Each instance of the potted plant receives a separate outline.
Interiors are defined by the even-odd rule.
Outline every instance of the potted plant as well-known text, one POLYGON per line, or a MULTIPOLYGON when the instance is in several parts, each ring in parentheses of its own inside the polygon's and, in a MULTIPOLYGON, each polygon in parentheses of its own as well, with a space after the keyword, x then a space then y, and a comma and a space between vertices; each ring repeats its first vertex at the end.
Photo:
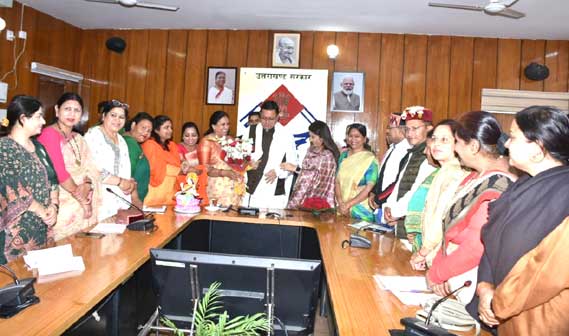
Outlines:
MULTIPOLYGON (((193 329, 195 329, 191 335, 196 336, 225 336, 234 335, 251 336, 258 335, 262 332, 271 332, 271 327, 265 313, 258 313, 251 316, 241 316, 230 318, 227 311, 220 312, 222 305, 219 292, 220 282, 213 282, 198 304, 194 317, 193 329)), ((184 332, 178 329, 174 323, 163 316, 160 321, 166 326, 173 329, 176 336, 184 336, 184 332)))

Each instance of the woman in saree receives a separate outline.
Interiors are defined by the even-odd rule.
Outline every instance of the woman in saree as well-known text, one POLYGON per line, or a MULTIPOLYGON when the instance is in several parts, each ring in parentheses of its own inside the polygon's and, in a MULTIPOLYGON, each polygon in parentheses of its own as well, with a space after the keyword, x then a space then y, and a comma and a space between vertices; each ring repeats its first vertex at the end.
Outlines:
POLYGON ((225 206, 231 205, 235 207, 240 205, 242 196, 245 192, 244 188, 243 175, 236 171, 223 160, 222 155, 223 150, 220 144, 220 140, 225 137, 229 139, 232 138, 228 135, 229 129, 229 117, 227 113, 223 111, 216 111, 211 115, 209 123, 210 127, 200 142, 198 151, 200 162, 206 169, 208 178, 207 183, 207 196, 211 202, 216 201, 218 205, 225 206))
POLYGON ((39 134, 45 122, 41 103, 37 99, 27 96, 17 96, 12 99, 7 109, 7 114, 1 123, 2 135, 9 134, 0 138, 0 247, 0 264, 5 264, 28 251, 43 248, 53 239, 51 230, 56 223, 58 207, 57 179, 53 170, 51 181, 46 166, 50 168, 51 162, 41 143, 32 141, 32 137, 39 134))
MULTIPOLYGON (((454 134, 460 126, 456 121, 447 119, 440 122, 436 125, 427 141, 427 146, 433 160, 437 162, 440 168, 426 179, 424 183, 430 184, 423 200, 424 208, 419 215, 412 211, 408 211, 405 221, 407 234, 414 233, 413 239, 408 240, 414 245, 414 253, 411 259, 411 264, 414 269, 425 270, 425 263, 430 266, 431 262, 435 255, 442 239, 442 220, 458 187, 468 173, 463 169, 455 152, 455 139, 454 134)), ((417 203, 412 200, 409 207, 417 203)), ((416 193, 423 189, 420 187, 416 193)))
POLYGON ((160 115, 154 118, 153 129, 150 139, 142 144, 142 149, 150 164, 150 182, 147 196, 145 198, 144 204, 148 206, 152 206, 171 205, 175 204, 175 195, 180 189, 179 183, 185 181, 185 175, 188 171, 188 164, 182 164, 177 145, 171 140, 173 132, 171 118, 165 115, 160 115))
POLYGON ((569 117, 567 113, 551 107, 532 106, 517 113, 510 126, 510 138, 506 143, 509 153, 510 163, 525 174, 510 187, 491 207, 488 223, 482 230, 482 239, 485 249, 478 272, 477 296, 468 307, 470 313, 490 326, 497 326, 499 335, 569 335, 569 325, 566 314, 569 309, 569 274, 564 264, 567 257, 569 233, 567 228, 569 184, 569 117))
MULTIPOLYGON (((455 133, 456 142, 455 149, 463 165, 473 170, 461 182, 442 220, 442 237, 441 246, 438 250, 426 275, 427 282, 436 294, 443 296, 463 285, 468 279, 475 285, 477 269, 484 249, 480 239, 480 233, 488 218, 488 209, 491 203, 498 199, 515 178, 509 171, 508 161, 500 155, 497 149, 497 145, 501 135, 501 129, 499 123, 490 113, 480 111, 466 113, 459 120, 461 125, 455 133)), ((464 303, 470 302, 476 286, 472 286, 457 293, 458 299, 464 303)))
POLYGON ((367 200, 369 193, 376 183, 378 176, 378 162, 368 143, 367 130, 365 126, 359 123, 355 123, 348 126, 347 133, 348 133, 347 140, 348 149, 340 154, 339 159, 335 187, 335 194, 338 210, 342 215, 351 217, 355 219, 373 222, 374 218, 373 210, 369 206, 367 200))
POLYGON ((88 146, 83 137, 72 129, 81 122, 83 111, 83 100, 78 94, 69 92, 63 94, 56 103, 55 108, 56 122, 43 129, 38 139, 43 144, 52 160, 59 182, 59 199, 60 209, 57 220, 57 224, 54 228, 54 237, 56 241, 71 235, 97 222, 97 213, 101 187, 99 175, 92 160, 88 146))
POLYGON ((125 132, 123 135, 128 147, 131 166, 131 175, 137 183, 137 190, 140 200, 143 201, 147 195, 150 177, 150 165, 142 149, 141 144, 148 140, 152 131, 153 125, 153 120, 152 116, 145 112, 140 112, 135 115, 125 127, 125 132))
POLYGON ((128 116, 128 105, 116 100, 99 102, 98 108, 101 115, 101 124, 91 128, 84 136, 92 155, 92 159, 100 175, 102 193, 101 200, 97 211, 99 220, 103 220, 117 214, 119 210, 127 209, 131 206, 112 193, 117 194, 138 206, 142 206, 136 191, 136 182, 131 177, 131 171, 128 147, 125 140, 119 133, 124 126, 128 116), (106 191, 109 189, 113 191, 113 193, 106 191))

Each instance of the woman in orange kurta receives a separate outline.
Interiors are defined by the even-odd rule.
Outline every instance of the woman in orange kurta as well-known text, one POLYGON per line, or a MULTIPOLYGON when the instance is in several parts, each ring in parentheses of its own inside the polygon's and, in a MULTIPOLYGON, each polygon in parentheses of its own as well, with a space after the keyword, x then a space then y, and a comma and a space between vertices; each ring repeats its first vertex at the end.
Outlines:
POLYGON ((175 204, 175 193, 180 190, 179 184, 184 178, 187 171, 187 167, 183 166, 180 157, 177 145, 171 140, 172 136, 172 124, 171 119, 167 116, 161 115, 154 118, 153 129, 151 138, 142 144, 142 149, 150 164, 150 181, 148 193, 144 200, 144 205, 150 206, 165 205, 171 205, 175 204))

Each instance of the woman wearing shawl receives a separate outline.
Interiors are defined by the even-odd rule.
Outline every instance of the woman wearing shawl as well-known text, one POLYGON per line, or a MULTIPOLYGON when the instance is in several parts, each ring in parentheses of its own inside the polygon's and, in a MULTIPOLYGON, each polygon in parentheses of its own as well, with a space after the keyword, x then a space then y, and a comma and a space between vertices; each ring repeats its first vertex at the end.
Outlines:
POLYGON ((59 201, 60 209, 58 213, 57 224, 54 229, 54 240, 60 240, 96 223, 98 218, 97 214, 101 188, 100 175, 92 159, 91 154, 82 135, 72 130, 81 122, 83 111, 83 99, 75 93, 68 92, 63 94, 55 105, 56 121, 48 127, 44 128, 38 139, 45 147, 52 161, 59 180, 59 201))
POLYGON ((144 205, 150 206, 167 205, 171 205, 175 204, 174 195, 180 190, 179 183, 184 181, 188 169, 188 165, 182 165, 177 145, 172 140, 172 121, 168 116, 160 115, 154 118, 153 129, 151 134, 151 138, 142 144, 142 149, 150 164, 150 180, 149 189, 144 201, 144 205))
POLYGON ((467 174, 462 168, 455 152, 455 141, 454 134, 460 126, 456 121, 447 119, 440 122, 433 130, 431 135, 427 140, 427 147, 433 160, 437 162, 440 167, 428 177, 416 193, 423 202, 418 202, 424 205, 423 211, 419 212, 413 211, 412 207, 418 203, 413 195, 405 221, 406 230, 408 234, 412 233, 416 234, 409 241, 413 243, 414 251, 411 262, 413 268, 424 270, 426 265, 430 265, 437 251, 442 239, 442 220, 459 185, 467 174), (422 199, 419 195, 424 195, 422 199))
POLYGON ((335 196, 339 212, 345 216, 350 216, 355 219, 373 222, 374 218, 373 210, 369 206, 367 200, 369 192, 373 189, 378 177, 378 162, 368 143, 366 126, 358 123, 354 123, 348 127, 347 131, 348 135, 347 139, 348 149, 340 154, 338 165, 338 172, 336 177, 335 196))
MULTIPOLYGON (((442 245, 438 251, 427 274, 427 282, 436 294, 443 296, 463 285, 467 279, 476 284, 476 273, 484 248, 480 240, 480 230, 487 221, 489 204, 500 196, 512 182, 513 177, 508 171, 509 167, 507 161, 500 156, 497 149, 497 145, 501 135, 501 129, 496 119, 489 112, 468 112, 459 119, 461 126, 455 134, 456 140, 455 148, 464 166, 474 170, 461 183, 457 192, 450 202, 451 205, 442 220, 442 245)), ((472 286, 457 293, 459 300, 463 302, 469 302, 476 288, 472 286)))
POLYGON ((569 118, 566 113, 551 107, 532 106, 517 113, 511 125, 510 138, 506 144, 510 154, 510 164, 527 174, 514 183, 491 207, 489 221, 481 233, 485 249, 478 273, 477 296, 468 307, 470 313, 488 325, 497 326, 499 335, 569 335, 569 323, 566 315, 569 310, 569 285, 567 268, 565 264, 567 256, 567 229, 569 182, 569 118))

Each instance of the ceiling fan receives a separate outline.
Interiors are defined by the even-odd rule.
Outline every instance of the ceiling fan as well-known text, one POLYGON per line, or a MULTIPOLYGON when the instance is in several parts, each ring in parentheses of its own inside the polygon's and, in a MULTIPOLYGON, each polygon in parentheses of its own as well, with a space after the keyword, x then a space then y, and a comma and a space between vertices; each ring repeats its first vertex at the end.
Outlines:
POLYGON ((179 7, 160 4, 155 3, 143 2, 136 0, 86 0, 84 1, 95 2, 117 4, 126 7, 137 7, 153 9, 171 11, 178 11, 179 7))
POLYGON ((489 0, 488 4, 480 5, 466 5, 443 3, 439 3, 429 2, 428 5, 432 7, 440 7, 447 8, 468 10, 477 11, 482 11, 487 14, 494 15, 499 15, 511 18, 518 19, 524 17, 526 14, 509 8, 519 0, 510 1, 502 0, 489 0))

